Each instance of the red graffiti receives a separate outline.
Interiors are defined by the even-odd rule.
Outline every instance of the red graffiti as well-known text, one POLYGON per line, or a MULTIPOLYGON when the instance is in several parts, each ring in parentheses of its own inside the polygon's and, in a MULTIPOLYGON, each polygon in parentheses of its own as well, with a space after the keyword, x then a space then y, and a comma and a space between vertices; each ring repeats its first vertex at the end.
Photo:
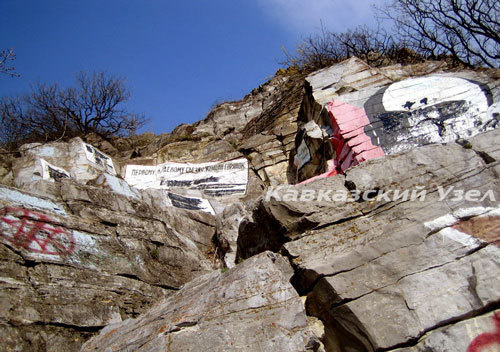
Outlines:
POLYGON ((485 333, 481 334, 474 339, 471 343, 467 349, 467 352, 481 352, 485 348, 490 346, 494 344, 500 345, 500 312, 496 312, 493 317, 493 321, 496 328, 494 333, 485 333))
POLYGON ((72 233, 60 227, 52 225, 53 220, 49 217, 45 215, 19 208, 12 208, 8 208, 0 209, 0 235, 9 242, 17 247, 23 248, 31 252, 53 255, 67 255, 73 252, 75 245, 72 233))
POLYGON ((347 169, 367 160, 383 157, 385 154, 381 147, 373 144, 371 138, 365 133, 364 128, 371 123, 366 114, 365 110, 340 101, 333 100, 328 103, 327 108, 330 118, 332 126, 332 134, 330 140, 335 151, 335 159, 328 161, 328 170, 324 173, 313 177, 301 182, 300 184, 307 183, 320 178, 329 177, 345 172, 347 169))

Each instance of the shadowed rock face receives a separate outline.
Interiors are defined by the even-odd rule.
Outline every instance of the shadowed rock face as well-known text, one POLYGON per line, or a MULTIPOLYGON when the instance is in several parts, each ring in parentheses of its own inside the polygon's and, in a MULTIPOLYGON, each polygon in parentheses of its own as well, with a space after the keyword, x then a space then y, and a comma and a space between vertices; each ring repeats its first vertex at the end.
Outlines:
MULTIPOLYGON (((0 156, 0 218, 0 330, 4 349, 11 351, 78 351, 85 342, 83 350, 199 351, 204 350, 241 351, 476 351, 494 350, 499 345, 498 332, 500 277, 498 220, 500 216, 498 101, 500 95, 498 70, 447 72, 446 64, 433 62, 410 66, 373 69, 355 57, 306 77, 276 77, 239 101, 222 103, 203 120, 192 125, 181 125, 170 134, 138 136, 109 142, 93 138, 24 146, 18 156, 0 156), (241 164, 249 173, 174 179, 175 189, 156 189, 127 183, 126 165, 137 165, 149 177, 158 165, 173 163, 209 163, 229 160, 228 166, 218 163, 212 170, 229 170, 241 164), (181 187, 188 183, 204 190, 239 186, 237 194, 214 197, 203 197, 181 187)), ((207 164, 196 165, 189 170, 203 170, 207 164)))
POLYGON ((309 328, 302 301, 289 282, 293 272, 287 260, 279 255, 269 252, 265 252, 248 260, 226 273, 215 272, 191 281, 177 293, 157 304, 147 313, 135 319, 108 326, 83 346, 82 351, 132 350, 137 351, 199 351, 207 349, 221 351, 318 351, 322 346, 309 328))

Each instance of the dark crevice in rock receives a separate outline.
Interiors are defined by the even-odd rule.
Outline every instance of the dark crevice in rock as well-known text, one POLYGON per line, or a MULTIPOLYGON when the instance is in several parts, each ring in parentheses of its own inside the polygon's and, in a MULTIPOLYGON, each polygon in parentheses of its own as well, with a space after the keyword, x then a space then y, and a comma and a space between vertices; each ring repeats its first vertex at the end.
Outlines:
POLYGON ((485 152, 483 151, 481 151, 477 152, 476 150, 477 155, 483 159, 486 164, 490 164, 496 161, 495 159, 485 152))
POLYGON ((169 285, 155 284, 151 284, 149 285, 154 286, 168 290, 172 290, 177 291, 181 289, 177 287, 167 286, 169 285))
POLYGON ((107 325, 97 326, 82 326, 76 325, 57 322, 41 322, 39 321, 29 325, 40 326, 49 326, 62 328, 67 329, 71 329, 71 330, 83 333, 96 333, 98 332, 107 325))
POLYGON ((321 230, 328 227, 345 223, 346 222, 352 221, 360 218, 367 215, 368 213, 366 214, 361 214, 343 218, 333 222, 322 224, 314 228, 314 230, 321 230))
POLYGON ((124 273, 116 273, 115 276, 127 278, 133 280, 139 281, 148 285, 157 287, 168 290, 174 290, 176 291, 180 289, 181 288, 160 284, 156 284, 148 282, 146 282, 137 276, 132 274, 124 273))
POLYGON ((481 304, 481 299, 477 291, 477 284, 476 271, 474 265, 471 264, 472 275, 468 277, 467 278, 468 285, 467 288, 472 297, 473 297, 474 301, 473 303, 478 306, 482 305, 481 304))
POLYGON ((473 145, 467 140, 462 138, 456 139, 456 143, 462 146, 463 148, 468 149, 472 149, 486 164, 490 164, 496 161, 497 160, 487 153, 486 152, 474 149, 473 145))
POLYGON ((117 227, 118 225, 118 224, 113 222, 102 220, 101 219, 100 223, 105 226, 110 227, 117 227))
POLYGON ((180 329, 194 326, 198 324, 198 321, 185 321, 187 322, 182 322, 178 324, 176 324, 176 327, 178 327, 180 331, 180 329))
MULTIPOLYGON (((321 340, 324 346, 326 352, 351 351, 358 351, 362 352, 367 351, 355 336, 364 336, 365 343, 371 344, 369 339, 366 333, 358 328, 361 324, 354 325, 357 330, 356 335, 350 332, 336 321, 330 322, 325 321, 324 316, 321 312, 325 312, 325 306, 308 304, 312 302, 307 298, 305 307, 307 316, 315 317, 321 321, 325 328, 325 334, 321 340)), ((283 246, 280 253, 287 258, 294 271, 294 275, 291 277, 290 282, 300 296, 304 296, 310 294, 316 285, 324 276, 313 273, 317 275, 312 284, 305 287, 301 281, 306 270, 300 268, 293 262, 293 258, 283 246)), ((355 320, 355 315, 351 312, 350 316, 355 320)), ((346 305, 340 308, 349 310, 346 305)))
POLYGON ((39 265, 42 265, 40 264, 42 263, 38 262, 32 260, 24 259, 24 263, 22 264, 20 264, 28 268, 33 268, 39 265))
POLYGON ((294 263, 292 255, 288 252, 284 246, 280 249, 280 254, 286 258, 287 258, 294 272, 294 273, 290 279, 290 282, 300 296, 304 296, 310 293, 316 284, 323 276, 318 274, 314 271, 300 268, 298 264, 294 263), (306 271, 310 272, 311 276, 312 275, 318 276, 313 280, 313 284, 309 285, 305 285, 303 281, 305 276, 307 276, 306 271))
POLYGON ((346 180, 344 184, 344 185, 347 189, 347 190, 351 191, 356 190, 356 186, 354 182, 349 180, 346 180))
POLYGON ((308 300, 306 302, 306 311, 307 315, 316 317, 322 321, 325 327, 325 336, 322 342, 324 343, 326 352, 362 352, 375 351, 369 333, 363 329, 361 323, 353 312, 347 306, 343 306, 338 309, 334 315, 327 311, 324 306, 320 305, 317 301, 308 300))
POLYGON ((210 223, 203 221, 202 220, 197 218, 197 219, 190 218, 190 219, 199 223, 206 226, 215 228, 214 224, 212 223, 210 223))
POLYGON ((240 223, 237 244, 236 260, 246 259, 267 250, 278 252, 284 243, 289 242, 285 236, 286 230, 279 221, 269 214, 263 203, 260 203, 253 213, 253 220, 245 219, 240 223))

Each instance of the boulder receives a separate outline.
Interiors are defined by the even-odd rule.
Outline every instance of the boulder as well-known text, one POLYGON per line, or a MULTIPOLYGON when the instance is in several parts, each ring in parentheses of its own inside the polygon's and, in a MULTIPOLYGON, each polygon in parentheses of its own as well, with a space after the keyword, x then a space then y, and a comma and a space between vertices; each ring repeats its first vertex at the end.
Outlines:
POLYGON ((488 313, 470 319, 466 319, 458 323, 442 327, 431 332, 418 341, 417 345, 394 350, 394 352, 418 352, 433 351, 437 352, 460 351, 497 351, 500 347, 500 310, 488 313))
POLYGON ((14 160, 13 166, 14 182, 17 187, 25 187, 34 181, 45 180, 58 181, 63 178, 71 178, 78 182, 83 183, 96 178, 104 173, 115 175, 119 172, 118 165, 114 162, 112 158, 91 145, 84 142, 79 138, 75 138, 67 143, 63 142, 55 142, 44 144, 37 143, 25 145, 21 149, 22 157, 14 160))

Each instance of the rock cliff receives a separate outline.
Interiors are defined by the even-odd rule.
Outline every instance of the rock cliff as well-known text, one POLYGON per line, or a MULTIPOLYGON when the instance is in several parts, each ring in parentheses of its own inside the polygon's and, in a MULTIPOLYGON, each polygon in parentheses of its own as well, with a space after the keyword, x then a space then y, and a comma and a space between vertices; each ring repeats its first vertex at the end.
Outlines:
POLYGON ((278 75, 237 102, 226 102, 213 109, 205 119, 192 125, 180 125, 170 134, 138 136, 107 141, 94 137, 23 146, 17 155, 0 155, 0 329, 4 349, 10 351, 392 351, 479 351, 500 349, 500 129, 500 70, 456 71, 440 61, 376 69, 354 58, 303 77, 278 75))

